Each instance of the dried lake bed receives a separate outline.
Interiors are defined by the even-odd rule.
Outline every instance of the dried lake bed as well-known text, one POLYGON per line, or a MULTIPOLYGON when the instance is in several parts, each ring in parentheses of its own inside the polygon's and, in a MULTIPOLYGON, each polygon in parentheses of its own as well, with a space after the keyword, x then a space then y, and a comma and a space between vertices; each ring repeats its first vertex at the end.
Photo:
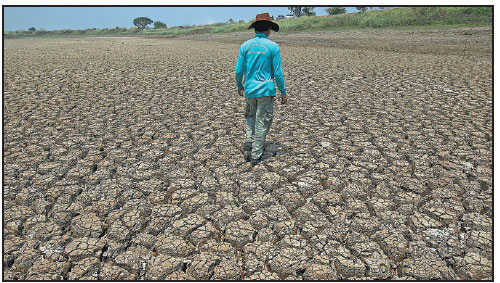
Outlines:
POLYGON ((3 278, 7 280, 73 279, 86 280, 264 279, 313 280, 372 279, 465 280, 492 279, 492 30, 487 28, 431 30, 374 30, 281 34, 272 33, 270 38, 280 44, 286 87, 290 95, 288 105, 275 104, 275 117, 268 137, 263 161, 253 168, 242 156, 245 100, 237 95, 234 76, 239 45, 253 33, 196 35, 173 38, 151 37, 79 37, 4 39, 3 186, 3 278))

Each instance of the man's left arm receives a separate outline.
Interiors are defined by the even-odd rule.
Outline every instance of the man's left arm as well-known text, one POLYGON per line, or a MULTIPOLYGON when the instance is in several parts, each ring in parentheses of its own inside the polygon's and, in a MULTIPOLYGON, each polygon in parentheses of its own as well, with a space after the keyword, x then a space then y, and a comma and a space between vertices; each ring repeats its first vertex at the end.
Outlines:
POLYGON ((242 95, 244 89, 243 82, 243 76, 244 70, 243 66, 244 62, 243 48, 241 47, 239 51, 239 54, 236 65, 236 82, 239 94, 242 95))

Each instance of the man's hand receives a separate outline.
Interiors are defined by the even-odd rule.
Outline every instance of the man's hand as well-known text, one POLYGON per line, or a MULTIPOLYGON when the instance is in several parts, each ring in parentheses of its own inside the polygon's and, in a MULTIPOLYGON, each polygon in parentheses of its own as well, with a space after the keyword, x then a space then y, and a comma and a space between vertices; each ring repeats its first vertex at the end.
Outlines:
POLYGON ((240 96, 244 96, 244 89, 240 89, 239 91, 238 89, 238 93, 240 96))
POLYGON ((287 95, 281 95, 281 103, 282 105, 287 103, 287 95))

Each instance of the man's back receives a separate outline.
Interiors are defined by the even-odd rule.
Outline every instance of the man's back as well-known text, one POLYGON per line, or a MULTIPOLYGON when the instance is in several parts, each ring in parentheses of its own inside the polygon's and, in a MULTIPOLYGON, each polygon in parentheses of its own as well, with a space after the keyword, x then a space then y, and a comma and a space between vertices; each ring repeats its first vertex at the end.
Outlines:
MULTIPOLYGON (((244 86, 246 97, 251 98, 266 96, 276 96, 276 88, 273 81, 276 77, 276 82, 282 94, 286 93, 281 65, 280 50, 279 45, 272 41, 264 34, 256 34, 254 38, 246 41, 241 45, 238 59, 236 67, 237 83, 241 83, 241 79, 244 73, 245 79, 245 86, 244 86)), ((239 89, 243 88, 243 85, 238 85, 239 89)))

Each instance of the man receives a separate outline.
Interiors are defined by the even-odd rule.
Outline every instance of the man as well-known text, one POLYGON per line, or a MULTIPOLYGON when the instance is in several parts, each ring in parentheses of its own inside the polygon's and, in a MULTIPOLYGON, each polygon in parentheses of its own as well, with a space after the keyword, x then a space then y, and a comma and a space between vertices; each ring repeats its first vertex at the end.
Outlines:
POLYGON ((245 152, 247 152, 247 160, 251 161, 252 166, 256 165, 260 160, 262 155, 265 138, 269 130, 273 117, 273 104, 276 93, 276 88, 273 80, 274 78, 281 93, 281 103, 286 104, 287 98, 282 69, 281 65, 280 50, 279 45, 268 39, 271 30, 278 32, 279 28, 278 24, 272 22, 268 13, 264 13, 256 15, 256 21, 250 25, 249 29, 254 28, 256 34, 254 38, 246 41, 241 45, 236 66, 236 80, 239 96, 246 96, 246 109, 245 113, 246 123, 245 131, 246 135, 245 141, 243 147, 245 152), (245 76, 245 84, 242 83, 243 75, 245 76))

